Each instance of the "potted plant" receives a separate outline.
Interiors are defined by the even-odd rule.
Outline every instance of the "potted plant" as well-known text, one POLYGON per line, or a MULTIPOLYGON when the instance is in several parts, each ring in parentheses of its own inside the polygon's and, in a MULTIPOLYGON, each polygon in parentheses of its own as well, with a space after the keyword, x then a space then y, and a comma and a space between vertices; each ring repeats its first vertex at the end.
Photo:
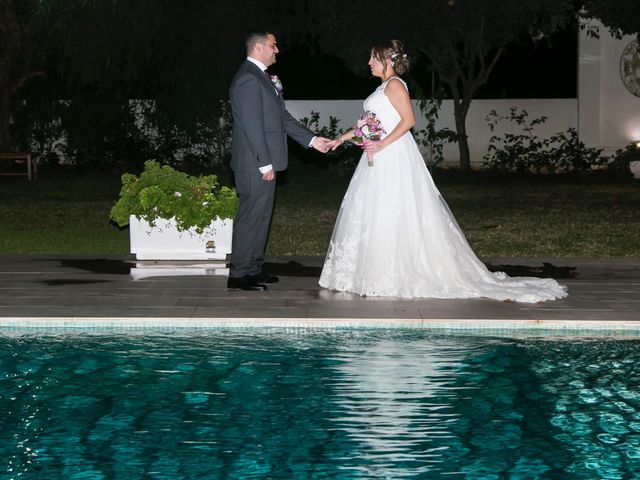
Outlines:
POLYGON ((215 175, 195 177, 149 160, 144 166, 144 170, 139 177, 128 173, 122 174, 122 185, 119 198, 111 210, 111 219, 121 227, 129 225, 131 251, 139 260, 223 260, 231 250, 233 219, 237 210, 238 200, 234 189, 219 185, 215 175))

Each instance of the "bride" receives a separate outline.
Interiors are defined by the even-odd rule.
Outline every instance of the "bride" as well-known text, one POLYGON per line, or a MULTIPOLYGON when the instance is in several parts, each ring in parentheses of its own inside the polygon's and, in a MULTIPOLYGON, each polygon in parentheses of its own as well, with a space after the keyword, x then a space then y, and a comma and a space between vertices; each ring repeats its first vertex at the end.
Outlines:
MULTIPOLYGON (((321 287, 369 296, 390 296, 404 298, 466 298, 481 297, 531 303, 561 298, 567 295, 566 288, 554 280, 525 277, 510 277, 501 272, 491 273, 476 256, 432 180, 410 130, 415 122, 412 106, 405 82, 398 77, 408 69, 408 62, 401 41, 392 40, 384 44, 373 46, 368 64, 373 75, 380 78, 383 83, 364 101, 364 111, 373 113, 385 131, 379 141, 365 141, 365 150, 353 176, 340 208, 319 283, 321 287)), ((334 149, 354 136, 354 129, 331 141, 328 147, 334 149)))

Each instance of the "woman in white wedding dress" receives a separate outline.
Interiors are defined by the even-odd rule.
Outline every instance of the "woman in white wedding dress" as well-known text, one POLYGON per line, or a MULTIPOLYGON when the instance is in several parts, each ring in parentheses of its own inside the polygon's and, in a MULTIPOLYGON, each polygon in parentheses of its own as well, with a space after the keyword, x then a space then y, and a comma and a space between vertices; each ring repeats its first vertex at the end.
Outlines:
MULTIPOLYGON (((408 64, 401 41, 393 40, 372 49, 369 64, 372 74, 383 82, 364 102, 364 110, 374 113, 386 132, 379 141, 367 141, 365 150, 355 171, 340 208, 319 283, 321 287, 369 296, 388 296, 404 298, 466 298, 480 297, 533 303, 567 296, 566 289, 554 280, 528 277, 510 277, 501 272, 491 273, 474 253, 432 180, 410 130, 416 122, 406 84, 398 76, 406 71, 408 64), (367 155, 373 158, 373 166, 368 166, 367 155)), ((336 138, 329 146, 333 149, 353 137, 353 129, 336 138)))

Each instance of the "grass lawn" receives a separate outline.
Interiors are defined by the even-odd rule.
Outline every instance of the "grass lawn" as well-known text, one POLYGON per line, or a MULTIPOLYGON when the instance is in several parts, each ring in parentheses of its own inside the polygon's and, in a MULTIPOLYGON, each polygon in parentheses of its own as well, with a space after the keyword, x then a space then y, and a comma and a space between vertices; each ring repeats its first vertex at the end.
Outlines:
MULTIPOLYGON (((448 178, 436 175, 435 180, 476 253, 484 257, 555 257, 576 256, 599 257, 640 257, 640 182, 611 183, 572 179, 498 179, 477 175, 462 179, 448 178)), ((120 183, 117 175, 71 175, 49 174, 45 172, 38 181, 30 182, 20 177, 0 177, 0 253, 67 253, 128 254, 128 230, 120 230, 109 222, 109 212, 118 194, 120 183)), ((267 255, 324 255, 342 197, 348 185, 348 178, 291 173, 279 183, 272 231, 267 251, 267 255)))

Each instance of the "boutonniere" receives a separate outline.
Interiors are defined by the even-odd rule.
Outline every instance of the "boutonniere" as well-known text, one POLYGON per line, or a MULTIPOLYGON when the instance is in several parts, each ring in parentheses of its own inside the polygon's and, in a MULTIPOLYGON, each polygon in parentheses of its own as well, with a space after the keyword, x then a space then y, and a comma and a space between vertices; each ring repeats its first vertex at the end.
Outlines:
POLYGON ((278 95, 282 95, 283 91, 283 85, 281 81, 278 76, 274 74, 270 76, 271 81, 278 93, 278 95))

